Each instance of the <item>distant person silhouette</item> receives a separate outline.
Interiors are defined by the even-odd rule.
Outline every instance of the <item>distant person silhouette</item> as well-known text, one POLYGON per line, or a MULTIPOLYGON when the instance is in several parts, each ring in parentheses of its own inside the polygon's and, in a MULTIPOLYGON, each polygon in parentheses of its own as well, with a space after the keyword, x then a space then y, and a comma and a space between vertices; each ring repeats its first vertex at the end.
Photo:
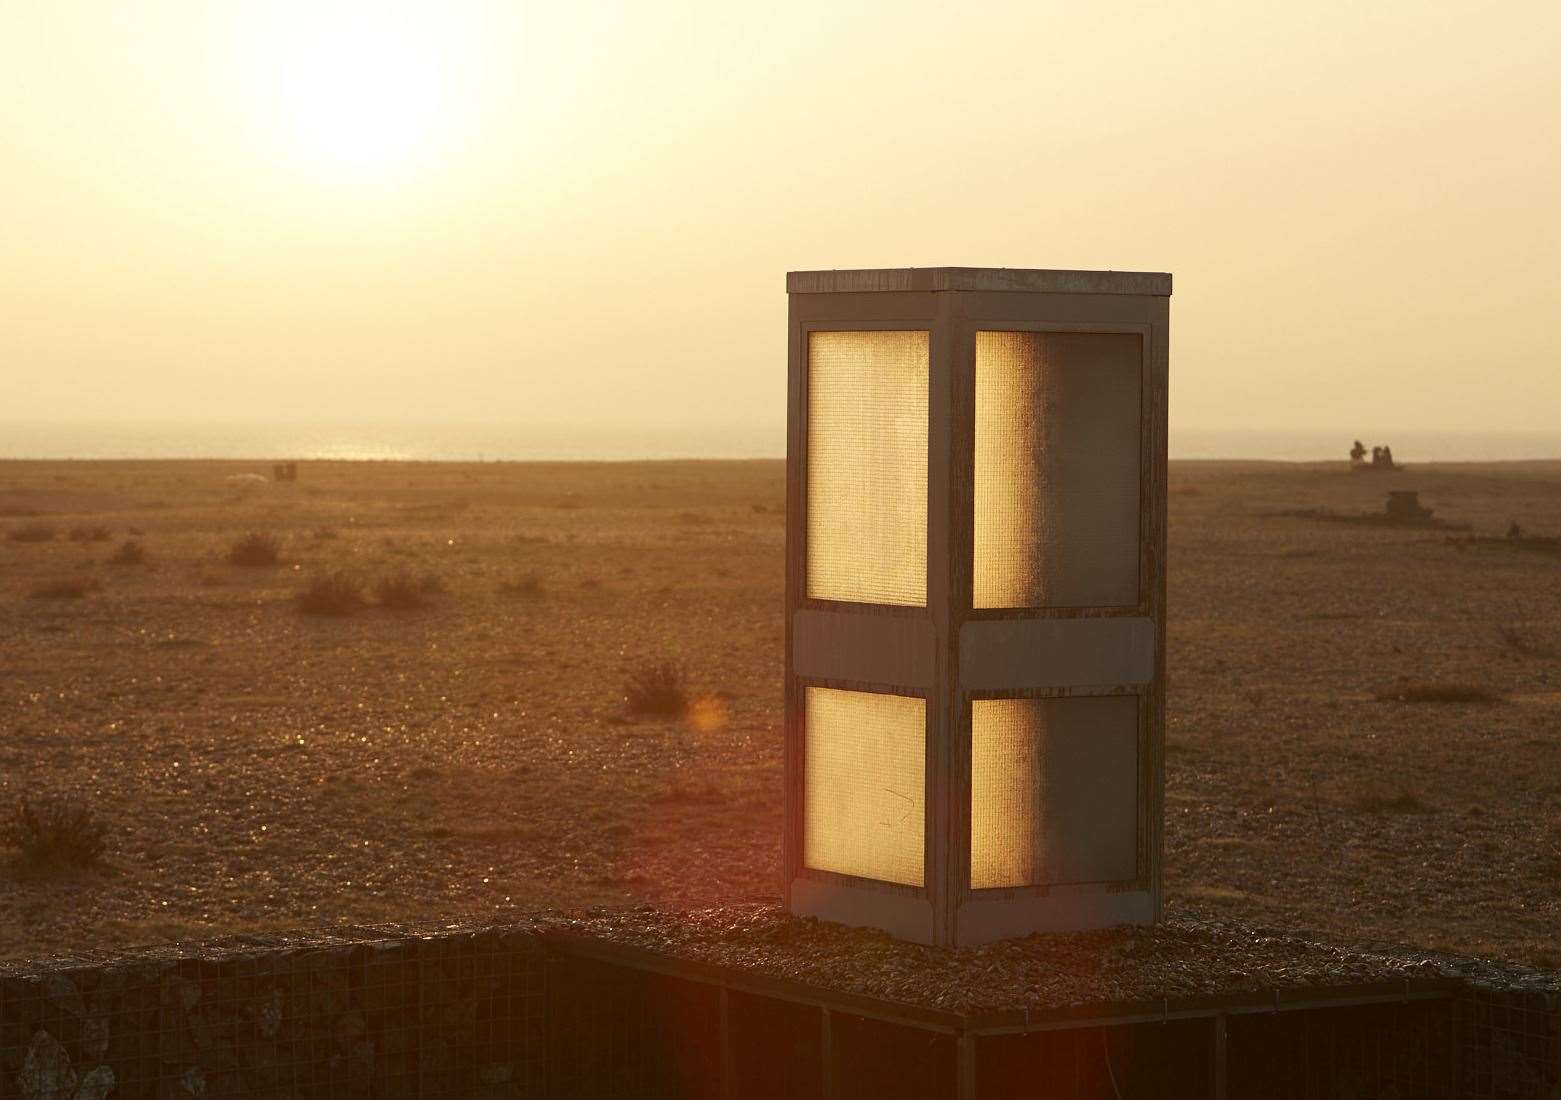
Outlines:
POLYGON ((1371 451, 1372 457, 1372 465, 1377 466, 1381 465, 1383 460, 1382 455, 1383 447, 1374 446, 1371 451))
POLYGON ((1383 445, 1381 453, 1384 466, 1391 468, 1394 466, 1394 461, 1390 446, 1383 445))
POLYGON ((1352 463, 1360 463, 1364 458, 1367 452, 1361 441, 1355 440, 1350 453, 1350 459, 1352 463))

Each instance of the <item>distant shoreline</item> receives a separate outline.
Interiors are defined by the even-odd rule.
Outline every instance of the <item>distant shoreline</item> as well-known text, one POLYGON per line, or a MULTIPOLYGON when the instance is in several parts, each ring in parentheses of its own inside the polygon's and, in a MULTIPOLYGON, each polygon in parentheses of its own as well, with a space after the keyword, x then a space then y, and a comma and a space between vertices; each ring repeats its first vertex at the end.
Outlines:
MULTIPOLYGON (((237 467, 270 475, 273 464, 292 462, 318 466, 354 465, 435 467, 440 466, 581 466, 720 465, 785 463, 785 456, 738 457, 698 456, 639 458, 494 458, 480 459, 444 458, 362 458, 340 457, 308 458, 284 456, 258 457, 0 457, 0 473, 9 465, 107 466, 198 465, 237 467)), ((1291 459, 1244 456, 1180 457, 1173 455, 1168 458, 1170 466, 1239 466, 1336 467, 1342 472, 1348 472, 1351 464, 1347 459, 1291 459)), ((1488 459, 1428 459, 1402 464, 1398 472, 1413 473, 1416 469, 1462 467, 1561 466, 1561 454, 1551 457, 1488 459)), ((1383 485, 1397 484, 1384 476, 1383 485)))
MULTIPOLYGON (((784 427, 776 424, 688 425, 533 425, 496 423, 439 425, 165 424, 147 422, 127 427, 97 424, 0 424, 0 460, 47 461, 273 461, 532 462, 622 462, 781 459, 785 452, 784 427)), ((1401 463, 1561 461, 1561 432, 1484 432, 1396 430, 1288 431, 1178 429, 1172 424, 1169 443, 1170 458, 1177 461, 1344 462, 1355 439, 1370 447, 1388 443, 1401 463)))

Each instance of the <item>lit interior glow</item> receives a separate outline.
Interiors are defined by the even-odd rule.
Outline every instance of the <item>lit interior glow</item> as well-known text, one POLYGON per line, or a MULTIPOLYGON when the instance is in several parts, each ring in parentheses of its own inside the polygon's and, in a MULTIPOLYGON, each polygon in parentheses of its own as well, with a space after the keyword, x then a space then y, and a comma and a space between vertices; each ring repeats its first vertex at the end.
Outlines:
POLYGON ((1138 602, 1141 361, 1141 337, 1133 334, 980 331, 976 337, 973 602, 976 608, 1085 606, 1132 606, 1138 602))
POLYGON ((805 693, 804 864, 810 868, 907 885, 922 886, 924 871, 924 810, 925 700, 920 698, 808 686, 805 693))
POLYGON ((926 331, 811 332, 808 343, 806 574, 808 597, 856 602, 918 606, 926 604, 929 335, 926 331))
POLYGON ((975 889, 1086 882, 1123 882, 1135 879, 1137 866, 1138 716, 1136 696, 1110 696, 1049 699, 993 699, 972 701, 970 885, 975 889))

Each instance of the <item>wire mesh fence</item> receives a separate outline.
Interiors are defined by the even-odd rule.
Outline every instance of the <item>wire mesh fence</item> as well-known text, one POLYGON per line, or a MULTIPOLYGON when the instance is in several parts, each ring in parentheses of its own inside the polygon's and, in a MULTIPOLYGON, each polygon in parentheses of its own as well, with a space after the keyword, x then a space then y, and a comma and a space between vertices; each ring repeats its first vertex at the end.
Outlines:
POLYGON ((198 958, 153 956, 95 964, 58 963, 30 971, 0 968, 0 1097, 9 1100, 199 1097, 502 1097, 543 1095, 545 1048, 542 952, 535 938, 523 933, 486 932, 459 936, 310 944, 225 951, 198 958))
POLYGON ((1470 984, 1459 997, 1459 1027, 1463 1059, 1460 1095, 1470 1100, 1555 1100, 1561 1096, 1561 992, 1497 988, 1470 984))
POLYGON ((593 960, 553 954, 547 964, 550 1031, 548 1077, 552 1096, 600 1097, 607 1100, 647 1097, 721 1098, 722 1094, 721 1003, 723 992, 713 985, 674 978, 593 960))
POLYGON ((978 1098, 1000 1098, 1032 1094, 1068 1100, 1113 1100, 1117 1097, 1156 1097, 1165 1100, 1207 1100, 1215 1091, 1215 1019, 1201 1018, 1109 1026, 1090 1026, 978 1039, 975 1055, 978 1098))
POLYGON ((1089 1021, 993 1032, 967 1022, 872 1015, 859 1004, 830 1002, 828 990, 772 992, 696 967, 580 954, 531 928, 251 943, 183 953, 175 949, 126 958, 0 965, 0 1100, 217 1097, 622 1098, 961 1097, 1043 1095, 1071 1100, 1218 1097, 1467 1097, 1473 1100, 1554 1100, 1561 1095, 1561 993, 1466 984, 1421 996, 1359 1004, 1290 1004, 1281 1011, 1220 1010, 1128 1023, 1089 1021))
POLYGON ((1434 1100, 1459 1097, 1457 1018, 1453 998, 1396 1002, 1232 1016, 1228 1021, 1226 1085, 1230 1096, 1263 1096, 1281 1100, 1332 1100, 1339 1097, 1413 1097, 1434 1100))

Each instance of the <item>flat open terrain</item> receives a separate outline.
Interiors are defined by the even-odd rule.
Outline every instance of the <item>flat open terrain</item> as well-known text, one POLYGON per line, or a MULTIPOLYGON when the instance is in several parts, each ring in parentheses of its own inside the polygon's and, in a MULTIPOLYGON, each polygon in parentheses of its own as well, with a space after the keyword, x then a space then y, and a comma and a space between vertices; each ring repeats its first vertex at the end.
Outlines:
MULTIPOLYGON (((0 813, 24 796, 72 796, 91 804, 112 830, 102 869, 54 874, 0 862, 0 955, 13 956, 324 923, 495 917, 537 907, 648 900, 676 905, 778 894, 784 470, 779 462, 603 465, 302 463, 297 483, 233 482, 264 464, 200 462, 0 463, 0 813), (373 583, 400 570, 442 582, 423 610, 369 606, 341 618, 301 614, 297 594, 338 569, 373 583), (688 719, 634 717, 625 706, 625 679, 641 665, 666 658, 684 664, 697 701, 688 719), (252 530, 282 538, 280 565, 228 565, 229 545, 252 530), (126 538, 144 547, 143 564, 109 562, 126 538), (38 595, 61 581, 84 595, 38 595)), ((1515 519, 1534 534, 1561 534, 1561 463, 1419 466, 1394 474, 1353 475, 1341 464, 1172 463, 1167 828, 1169 911, 1390 939, 1561 967, 1561 558, 1507 543, 1453 546, 1442 532, 1272 516, 1294 509, 1379 510, 1388 489, 1416 489, 1438 515, 1496 537, 1515 519), (1401 682, 1483 688, 1491 702, 1377 701, 1401 682)))

